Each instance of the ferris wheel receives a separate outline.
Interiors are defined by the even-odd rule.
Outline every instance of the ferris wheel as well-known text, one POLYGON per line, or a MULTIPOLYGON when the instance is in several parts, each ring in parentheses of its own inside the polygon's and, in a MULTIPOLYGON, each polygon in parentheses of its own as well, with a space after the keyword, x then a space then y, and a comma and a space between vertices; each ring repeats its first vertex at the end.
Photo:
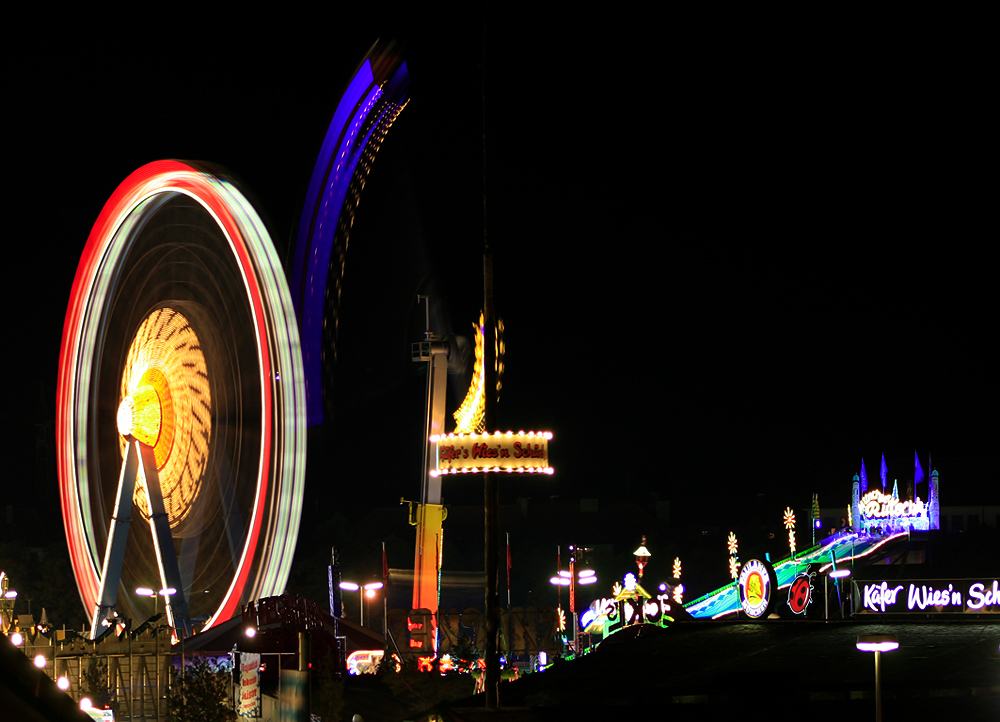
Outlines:
POLYGON ((305 469, 305 395, 298 329, 281 265, 261 219, 233 183, 201 166, 164 160, 137 169, 114 192, 95 223, 78 266, 63 330, 57 403, 57 452, 62 511, 72 563, 84 607, 93 618, 92 637, 115 616, 140 619, 150 614, 136 588, 175 589, 165 597, 165 610, 177 636, 227 620, 249 600, 283 593, 298 533, 305 469))

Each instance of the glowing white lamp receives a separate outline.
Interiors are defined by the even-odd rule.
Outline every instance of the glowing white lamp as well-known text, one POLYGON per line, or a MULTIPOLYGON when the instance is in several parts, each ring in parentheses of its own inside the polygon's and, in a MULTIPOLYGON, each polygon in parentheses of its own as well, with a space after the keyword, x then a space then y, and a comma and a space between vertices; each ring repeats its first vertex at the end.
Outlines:
POLYGON ((860 635, 857 639, 856 646, 859 651, 874 652, 875 656, 876 715, 876 722, 881 722, 882 718, 881 668, 880 657, 882 652, 894 651, 899 648, 898 638, 893 635, 860 635))

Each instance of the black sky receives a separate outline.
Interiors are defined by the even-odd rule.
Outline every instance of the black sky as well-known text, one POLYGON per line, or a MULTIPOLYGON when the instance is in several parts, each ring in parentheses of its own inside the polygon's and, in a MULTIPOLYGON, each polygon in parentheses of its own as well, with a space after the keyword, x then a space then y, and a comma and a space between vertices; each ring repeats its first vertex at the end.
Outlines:
MULTIPOLYGON (((945 503, 1000 503, 987 475, 995 467, 995 266, 990 254, 996 223, 988 222, 985 99, 977 80, 977 45, 935 35, 812 25, 752 33, 678 19, 652 31, 639 19, 520 17, 496 7, 486 14, 486 180, 489 236, 496 252, 497 310, 506 322, 508 355, 500 412, 502 428, 550 428, 555 479, 510 486, 506 496, 671 498, 675 515, 710 515, 713 504, 735 509, 763 489, 780 505, 804 508, 815 491, 830 505, 844 505, 863 456, 872 479, 885 452, 891 479, 912 476, 912 453, 932 454, 945 482, 945 503)), ((478 10, 444 24, 414 11, 392 21, 326 10, 311 18, 280 16, 255 24, 162 18, 154 22, 63 21, 17 40, 8 52, 9 263, 8 268, 8 481, 34 476, 32 424, 52 420, 61 328, 73 275, 91 225, 114 188, 137 166, 161 158, 213 161, 241 177, 284 256, 313 163, 340 92, 365 52, 378 36, 404 39, 413 97, 380 151, 361 204, 348 259, 342 327, 342 408, 310 448, 310 483, 336 506, 391 505, 418 492, 420 390, 408 353, 422 317, 413 297, 429 288, 444 319, 439 329, 466 333, 481 304, 483 15, 478 10), (388 471, 372 477, 371 458, 390 458, 388 471), (387 451, 381 432, 399 428, 401 440, 387 451)), ((464 502, 468 489, 444 493, 464 502)))

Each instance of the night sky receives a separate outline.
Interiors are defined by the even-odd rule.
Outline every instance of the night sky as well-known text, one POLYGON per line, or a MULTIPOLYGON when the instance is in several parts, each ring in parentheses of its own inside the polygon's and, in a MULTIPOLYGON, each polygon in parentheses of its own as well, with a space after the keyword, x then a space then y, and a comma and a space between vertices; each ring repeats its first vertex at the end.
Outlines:
MULTIPOLYGON (((486 16, 486 182, 489 237, 495 250, 496 309, 506 324, 507 364, 499 411, 501 429, 551 429, 553 479, 512 482, 503 498, 669 500, 676 523, 738 514, 760 492, 776 505, 805 509, 814 491, 829 506, 846 506, 862 457, 875 484, 882 452, 893 480, 911 478, 914 449, 941 471, 943 504, 1000 504, 996 483, 996 266, 989 250, 996 223, 987 223, 984 92, 978 91, 976 45, 926 43, 926 35, 843 28, 790 33, 774 28, 754 34, 679 19, 656 34, 637 19, 535 17, 530 25, 497 7, 486 16)), ((418 496, 422 380, 408 350, 423 328, 417 293, 431 293, 437 332, 468 334, 482 304, 483 180, 482 11, 444 23, 415 14, 390 21, 329 12, 317 16, 268 19, 253 27, 193 19, 122 23, 91 17, 45 25, 7 48, 8 241, 6 489, 21 492, 25 478, 56 485, 54 465, 39 471, 32 453, 37 425, 53 421, 61 329, 75 269, 92 222, 119 182, 144 162, 167 158, 218 162, 242 180, 285 258, 313 164, 341 90, 376 37, 403 40, 413 97, 384 142, 364 191, 348 254, 335 417, 310 433, 308 499, 322 509, 351 514, 418 496)), ((445 502, 479 503, 480 490, 445 487, 445 502)))

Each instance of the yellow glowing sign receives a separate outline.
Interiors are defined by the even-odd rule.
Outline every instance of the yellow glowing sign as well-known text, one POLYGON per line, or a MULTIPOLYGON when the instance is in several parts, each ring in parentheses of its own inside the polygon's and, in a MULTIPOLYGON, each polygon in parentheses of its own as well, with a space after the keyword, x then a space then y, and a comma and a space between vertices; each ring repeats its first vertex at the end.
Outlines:
POLYGON ((548 444, 552 437, 551 432, 510 432, 502 433, 498 431, 492 434, 450 434, 433 436, 430 440, 436 447, 437 468, 430 472, 432 476, 460 473, 495 472, 552 474, 554 470, 548 464, 548 444))

